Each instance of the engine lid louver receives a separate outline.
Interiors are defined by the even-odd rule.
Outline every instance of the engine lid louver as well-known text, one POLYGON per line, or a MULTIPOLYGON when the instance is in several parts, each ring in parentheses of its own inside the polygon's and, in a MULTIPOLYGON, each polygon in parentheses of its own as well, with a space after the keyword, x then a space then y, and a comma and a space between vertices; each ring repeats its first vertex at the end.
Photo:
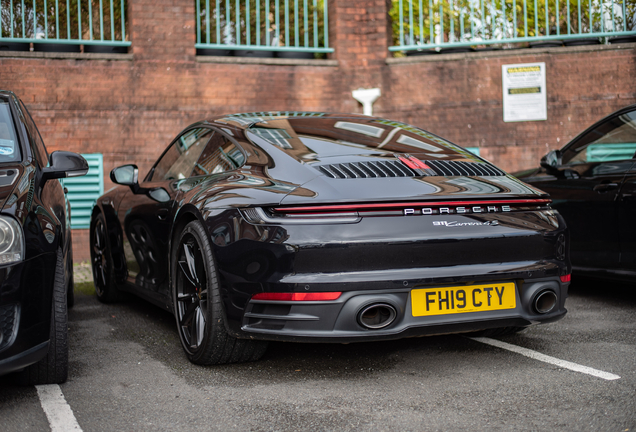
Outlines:
POLYGON ((316 167, 322 172, 328 176, 334 178, 367 178, 390 177, 413 177, 418 175, 415 171, 397 161, 390 161, 383 160, 379 161, 371 161, 347 163, 337 164, 323 165, 316 167))
POLYGON ((438 175, 449 176, 503 176, 506 174, 501 170, 492 165, 485 163, 478 163, 457 161, 430 160, 425 163, 434 170, 438 175))
POLYGON ((456 161, 434 160, 421 161, 426 165, 428 169, 418 169, 414 170, 399 160, 379 160, 375 161, 369 161, 322 165, 316 166, 322 173, 334 179, 361 178, 402 177, 435 176, 505 176, 503 171, 489 164, 485 163, 456 161))

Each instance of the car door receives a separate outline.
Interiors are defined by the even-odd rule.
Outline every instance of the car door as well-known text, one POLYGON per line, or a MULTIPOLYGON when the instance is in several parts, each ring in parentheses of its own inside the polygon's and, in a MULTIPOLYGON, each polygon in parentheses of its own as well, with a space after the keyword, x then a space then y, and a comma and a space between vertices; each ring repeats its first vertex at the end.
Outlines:
MULTIPOLYGON (((35 211, 40 225, 45 230, 49 232, 56 232, 53 226, 58 224, 64 233, 63 239, 67 242, 63 245, 63 253, 67 254, 70 244, 70 221, 67 213, 68 201, 61 184, 57 181, 50 181, 43 184, 36 200, 32 202, 35 206, 35 211)), ((19 114, 23 123, 26 127, 32 155, 39 170, 49 166, 49 156, 39 131, 31 115, 22 101, 18 99, 19 114)))
POLYGON ((621 164, 588 163, 569 168, 571 172, 570 177, 554 179, 538 186, 549 194, 553 200, 554 206, 563 216, 570 230, 571 248, 571 258, 573 266, 581 268, 612 268, 617 267, 619 260, 619 238, 617 206, 616 199, 619 185, 624 177, 626 166, 621 164))
POLYGON ((627 174, 620 191, 618 199, 619 213, 619 225, 620 247, 621 252, 620 261, 620 266, 621 270, 632 272, 636 272, 636 162, 627 174))
POLYGON ((119 204, 118 215, 124 234, 124 248, 129 282, 139 289, 141 294, 146 294, 150 300, 154 298, 163 303, 162 297, 167 292, 169 259, 169 235, 171 231, 171 225, 176 208, 175 203, 179 195, 179 183, 190 176, 199 157, 213 133, 211 129, 203 127, 196 127, 187 130, 176 138, 153 167, 144 181, 140 183, 138 193, 128 191, 119 204))
POLYGON ((618 269, 621 265, 621 222, 624 218, 619 217, 620 209, 619 191, 627 173, 631 172, 634 162, 632 158, 636 150, 636 112, 627 112, 609 118, 605 121, 594 126, 564 148, 560 172, 553 180, 539 186, 550 194, 556 207, 566 220, 571 233, 572 262, 575 267, 591 269, 618 269))

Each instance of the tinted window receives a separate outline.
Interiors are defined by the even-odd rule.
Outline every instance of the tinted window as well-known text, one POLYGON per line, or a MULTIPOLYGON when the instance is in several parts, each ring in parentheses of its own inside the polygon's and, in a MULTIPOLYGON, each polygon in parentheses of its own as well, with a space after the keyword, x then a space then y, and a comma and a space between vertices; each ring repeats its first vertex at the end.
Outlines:
POLYGON ((201 155, 194 169, 193 175, 208 175, 221 173, 235 169, 243 165, 245 159, 243 154, 239 148, 235 146, 235 144, 220 133, 216 132, 201 155))
POLYGON ((636 110, 611 119, 592 130, 575 142, 564 151, 563 158, 563 163, 572 165, 593 162, 602 162, 622 160, 633 158, 636 152, 636 110))
POLYGON ((190 177, 195 164, 202 152, 213 131, 205 128, 198 128, 186 132, 175 141, 157 163, 153 171, 152 180, 156 181, 176 179, 182 179, 190 177))
POLYGON ((291 156, 301 160, 310 161, 320 158, 342 155, 385 154, 405 153, 418 155, 426 160, 449 159, 464 159, 482 162, 479 158, 462 148, 424 130, 399 122, 371 118, 367 119, 353 118, 291 118, 287 119, 269 119, 253 125, 248 129, 248 138, 255 136, 278 147, 291 156))
POLYGON ((21 101, 20 100, 19 106, 22 111, 22 115, 24 116, 24 121, 27 127, 31 142, 31 148, 41 168, 48 165, 48 154, 39 132, 30 114, 21 101))
POLYGON ((17 139, 17 136, 12 119, 8 100, 0 99, 0 162, 11 162, 20 160, 20 150, 17 139))

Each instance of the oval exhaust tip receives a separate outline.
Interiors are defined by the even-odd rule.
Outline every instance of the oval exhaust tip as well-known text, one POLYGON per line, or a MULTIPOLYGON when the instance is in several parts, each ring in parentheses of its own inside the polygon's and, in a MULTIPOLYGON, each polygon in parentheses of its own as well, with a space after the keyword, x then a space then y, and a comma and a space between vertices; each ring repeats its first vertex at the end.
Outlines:
POLYGON ((397 316, 397 312, 394 306, 384 303, 377 303, 365 307, 358 315, 358 322, 362 327, 373 330, 381 329, 387 327, 393 323, 397 316))
POLYGON ((555 293, 551 290, 547 290, 540 293, 535 297, 534 304, 534 308, 536 312, 543 314, 548 313, 553 310, 557 303, 557 297, 555 293))

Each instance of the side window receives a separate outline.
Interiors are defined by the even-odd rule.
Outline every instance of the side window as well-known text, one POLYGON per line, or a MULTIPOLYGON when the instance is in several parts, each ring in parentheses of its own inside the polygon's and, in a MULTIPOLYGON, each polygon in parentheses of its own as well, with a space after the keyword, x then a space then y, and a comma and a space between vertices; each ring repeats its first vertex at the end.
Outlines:
POLYGON ((31 139, 31 148, 41 168, 48 166, 48 154, 45 146, 38 130, 30 114, 21 101, 19 103, 19 107, 21 111, 31 139))
POLYGON ((0 162, 12 162, 20 159, 20 146, 19 146, 9 106, 8 100, 0 99, 0 162))
POLYGON ((212 130, 205 128, 196 128, 188 131, 179 137, 164 154, 155 166, 152 176, 152 181, 156 181, 176 179, 182 179, 190 177, 195 164, 213 133, 212 130))
POLYGON ((216 132, 209 142, 195 166, 193 175, 209 175, 221 173, 235 169, 243 165, 245 158, 242 152, 235 144, 220 133, 216 132))
POLYGON ((636 155, 636 110, 619 116, 611 119, 589 132, 566 150, 563 156, 563 163, 571 165, 595 162, 606 162, 631 159, 636 155))

